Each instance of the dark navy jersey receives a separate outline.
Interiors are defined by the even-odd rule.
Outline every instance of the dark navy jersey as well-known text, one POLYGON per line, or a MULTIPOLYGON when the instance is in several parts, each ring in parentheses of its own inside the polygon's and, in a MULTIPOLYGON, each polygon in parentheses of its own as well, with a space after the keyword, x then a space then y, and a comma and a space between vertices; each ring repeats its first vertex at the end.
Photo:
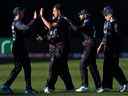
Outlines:
POLYGON ((48 33, 48 39, 51 44, 56 44, 60 42, 63 42, 64 46, 66 44, 67 46, 69 42, 68 39, 68 34, 69 30, 68 26, 69 28, 68 23, 66 20, 63 16, 60 17, 57 18, 59 19, 55 22, 56 24, 56 25, 52 27, 50 31, 48 33))
POLYGON ((83 38, 84 40, 88 40, 89 38, 92 39, 96 38, 95 34, 96 36, 96 31, 94 26, 91 20, 89 19, 83 21, 81 26, 79 27, 81 28, 79 28, 82 33, 83 38))
POLYGON ((104 30, 103 28, 104 34, 102 41, 106 46, 113 47, 117 47, 119 44, 119 37, 118 26, 117 21, 113 20, 114 21, 105 21, 104 26, 104 30))
POLYGON ((19 20, 14 20, 14 22, 12 24, 12 32, 13 40, 16 41, 14 40, 19 40, 23 38, 26 32, 26 30, 28 30, 30 28, 19 20))
POLYGON ((48 39, 51 44, 54 44, 62 41, 60 32, 59 31, 58 25, 57 25, 53 27, 52 27, 50 31, 48 33, 48 39))
POLYGON ((19 20, 14 20, 14 22, 12 24, 12 32, 13 44, 13 48, 15 48, 17 50, 21 51, 25 49, 26 51, 26 42, 27 42, 25 37, 26 35, 26 33, 29 28, 28 26, 23 23, 19 20))

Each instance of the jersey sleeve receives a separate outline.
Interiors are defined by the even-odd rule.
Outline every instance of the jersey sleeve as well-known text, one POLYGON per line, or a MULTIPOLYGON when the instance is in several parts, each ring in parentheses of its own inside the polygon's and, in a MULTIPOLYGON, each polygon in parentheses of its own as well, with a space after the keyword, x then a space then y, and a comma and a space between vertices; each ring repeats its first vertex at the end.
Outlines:
POLYGON ((21 22, 17 22, 16 21, 15 26, 18 30, 28 30, 29 28, 29 27, 21 22))

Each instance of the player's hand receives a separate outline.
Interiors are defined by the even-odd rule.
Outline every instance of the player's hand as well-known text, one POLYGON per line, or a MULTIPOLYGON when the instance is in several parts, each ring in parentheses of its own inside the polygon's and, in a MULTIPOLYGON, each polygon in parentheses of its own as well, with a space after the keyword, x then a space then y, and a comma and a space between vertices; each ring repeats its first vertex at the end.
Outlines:
POLYGON ((35 10, 34 13, 33 19, 37 19, 37 12, 35 10))
POLYGON ((98 47, 97 49, 97 53, 98 55, 100 51, 100 47, 98 47))
POLYGON ((99 54, 99 52, 103 50, 104 43, 102 41, 101 43, 97 49, 97 54, 99 54))
POLYGON ((44 9, 42 7, 40 10, 40 15, 42 18, 44 11, 44 9))

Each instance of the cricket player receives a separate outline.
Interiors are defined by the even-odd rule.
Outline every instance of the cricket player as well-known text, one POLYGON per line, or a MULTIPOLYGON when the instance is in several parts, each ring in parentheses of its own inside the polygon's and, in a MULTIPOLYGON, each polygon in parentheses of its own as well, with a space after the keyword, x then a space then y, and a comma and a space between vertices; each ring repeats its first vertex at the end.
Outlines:
POLYGON ((125 76, 124 76, 123 72, 120 67, 119 64, 119 49, 120 45, 119 42, 119 38, 120 34, 118 28, 118 23, 116 19, 115 19, 113 15, 114 13, 112 8, 110 7, 112 6, 105 6, 103 10, 103 14, 105 19, 103 31, 104 31, 104 35, 101 43, 98 49, 97 48, 97 53, 99 53, 99 52, 103 47, 104 53, 104 57, 103 74, 103 83, 102 81, 103 85, 104 91, 110 91, 112 88, 113 82, 113 78, 114 78, 119 82, 120 86, 119 92, 123 92, 127 90, 128 84, 128 83, 125 76))
POLYGON ((60 77, 63 81, 65 85, 66 90, 74 90, 74 88, 71 77, 68 66, 68 59, 69 47, 69 43, 68 32, 69 34, 68 24, 66 20, 63 15, 62 8, 63 7, 59 4, 56 4, 53 8, 53 18, 51 22, 48 22, 44 17, 42 13, 42 8, 40 12, 41 18, 43 22, 48 29, 49 30, 48 34, 49 48, 50 59, 49 68, 49 73, 47 83, 45 88, 44 89, 44 93, 48 93, 48 94, 54 90, 55 90, 55 84, 57 80, 58 76, 60 76, 60 77))
POLYGON ((31 83, 31 64, 30 60, 29 55, 28 47, 26 43, 27 41, 27 35, 29 30, 31 26, 34 22, 37 17, 35 11, 33 18, 28 24, 24 24, 24 21, 23 20, 25 16, 24 17, 25 13, 25 8, 20 7, 16 7, 15 9, 14 7, 13 14, 15 15, 14 20, 12 24, 12 28, 13 44, 12 53, 13 53, 15 65, 10 74, 8 78, 5 83, 1 86, 0 85, 0 90, 8 94, 9 94, 13 93, 10 87, 20 72, 22 68, 24 69, 24 73, 26 85, 25 90, 25 94, 31 94, 29 95, 33 96, 34 93, 35 95, 35 90, 33 90, 31 83))

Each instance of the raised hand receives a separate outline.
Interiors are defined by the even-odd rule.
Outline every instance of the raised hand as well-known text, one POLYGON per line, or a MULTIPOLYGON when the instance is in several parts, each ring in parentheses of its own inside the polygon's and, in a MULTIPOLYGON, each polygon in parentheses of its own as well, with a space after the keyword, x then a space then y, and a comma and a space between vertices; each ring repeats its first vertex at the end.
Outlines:
POLYGON ((40 15, 42 18, 44 10, 42 7, 40 10, 40 15))
POLYGON ((37 12, 35 10, 34 13, 33 19, 37 19, 37 12))
POLYGON ((100 51, 100 47, 98 47, 97 49, 97 53, 98 55, 100 51))

